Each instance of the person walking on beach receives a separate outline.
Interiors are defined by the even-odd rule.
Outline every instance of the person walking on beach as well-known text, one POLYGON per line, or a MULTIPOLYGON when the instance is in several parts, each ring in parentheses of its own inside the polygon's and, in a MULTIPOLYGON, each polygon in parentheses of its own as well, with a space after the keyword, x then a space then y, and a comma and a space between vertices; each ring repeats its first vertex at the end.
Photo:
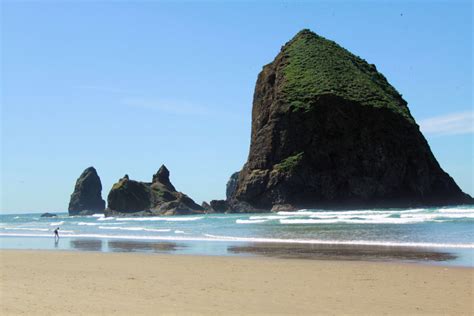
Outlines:
POLYGON ((59 241, 59 229, 61 228, 57 227, 54 231, 55 239, 56 242, 59 241))

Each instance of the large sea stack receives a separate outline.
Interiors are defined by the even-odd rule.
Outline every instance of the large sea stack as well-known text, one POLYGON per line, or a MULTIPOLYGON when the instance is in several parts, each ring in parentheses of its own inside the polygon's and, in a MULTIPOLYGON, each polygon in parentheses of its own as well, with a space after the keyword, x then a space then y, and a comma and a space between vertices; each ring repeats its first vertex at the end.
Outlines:
POLYGON ((86 168, 77 180, 74 191, 71 196, 68 209, 69 211, 69 215, 87 215, 102 212, 105 208, 105 202, 101 196, 102 187, 100 179, 95 168, 94 167, 86 168))
POLYGON ((235 210, 275 210, 307 208, 330 208, 405 207, 474 203, 472 198, 461 191, 452 178, 441 169, 407 106, 407 102, 375 67, 336 44, 308 30, 302 30, 284 46, 273 62, 263 67, 256 84, 253 102, 251 144, 248 160, 239 175, 236 188, 230 200, 235 210))
POLYGON ((205 210, 186 195, 176 190, 169 180, 169 171, 163 164, 155 175, 153 175, 152 182, 141 182, 129 179, 128 175, 126 175, 114 184, 108 196, 108 209, 105 215, 135 215, 139 216, 154 215, 182 215, 198 213, 203 213, 205 210))

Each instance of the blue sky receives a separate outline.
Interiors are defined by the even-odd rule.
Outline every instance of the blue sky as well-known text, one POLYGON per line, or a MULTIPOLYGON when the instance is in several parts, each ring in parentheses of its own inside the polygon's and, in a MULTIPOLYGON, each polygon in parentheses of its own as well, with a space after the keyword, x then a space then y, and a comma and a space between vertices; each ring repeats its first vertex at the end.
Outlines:
POLYGON ((125 174, 136 180, 148 181, 163 162, 170 169, 173 185, 197 201, 224 198, 226 182, 231 173, 241 169, 247 157, 250 138, 252 94, 257 76, 263 65, 272 61, 282 45, 301 29, 308 28, 334 41, 377 66, 408 102, 412 114, 420 125, 434 153, 444 170, 451 174, 465 192, 474 193, 473 173, 472 6, 470 1, 291 2, 287 1, 234 2, 82 1, 6 1, 1 2, 1 213, 22 212, 65 211, 77 177, 89 165, 95 166, 102 180, 104 200, 113 183, 125 174))

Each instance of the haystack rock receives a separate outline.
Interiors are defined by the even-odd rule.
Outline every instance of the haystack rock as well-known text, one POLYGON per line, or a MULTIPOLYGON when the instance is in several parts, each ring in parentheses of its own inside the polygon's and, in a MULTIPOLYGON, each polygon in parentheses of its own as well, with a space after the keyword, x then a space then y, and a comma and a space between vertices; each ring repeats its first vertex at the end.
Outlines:
POLYGON ((123 214, 140 216, 153 215, 184 215, 204 212, 203 207, 199 206, 190 198, 186 195, 176 190, 169 180, 169 171, 163 164, 156 174, 153 175, 152 182, 141 182, 129 179, 128 175, 126 175, 114 184, 108 196, 108 209, 105 215, 119 215, 123 214))
POLYGON ((85 169, 76 182, 74 192, 72 193, 68 209, 69 211, 69 215, 86 215, 101 212, 105 209, 105 202, 102 198, 101 195, 102 188, 101 181, 94 166, 85 169))
POLYGON ((462 192, 453 179, 442 170, 409 110, 406 102, 397 91, 375 67, 336 44, 308 30, 302 30, 283 47, 273 62, 265 66, 258 77, 253 100, 251 143, 248 160, 239 174, 235 191, 229 199, 235 210, 291 210, 303 208, 337 208, 342 209, 376 207, 405 207, 465 204, 472 204, 474 199, 462 192))

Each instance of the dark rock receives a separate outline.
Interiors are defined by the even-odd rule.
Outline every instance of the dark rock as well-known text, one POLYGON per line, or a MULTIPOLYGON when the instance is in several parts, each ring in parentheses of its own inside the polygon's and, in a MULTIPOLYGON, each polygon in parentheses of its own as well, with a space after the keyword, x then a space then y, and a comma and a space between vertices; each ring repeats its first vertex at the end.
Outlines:
POLYGON ((108 196, 108 208, 113 210, 122 211, 128 211, 130 212, 146 210, 151 208, 151 193, 150 184, 129 179, 128 175, 126 175, 114 184, 108 196))
POLYGON ((227 202, 229 206, 229 212, 236 213, 252 213, 265 212, 269 210, 260 209, 244 201, 241 201, 234 199, 232 199, 228 201, 227 202))
POLYGON ((209 202, 212 210, 217 213, 224 213, 230 211, 230 206, 226 200, 213 200, 209 202))
POLYGON ((211 208, 210 204, 205 201, 203 201, 201 205, 202 208, 206 211, 210 211, 211 209, 211 208))
POLYGON ((153 176, 152 182, 154 183, 158 182, 164 185, 168 190, 172 191, 176 191, 176 190, 169 180, 169 170, 165 167, 167 166, 162 165, 156 174, 154 175, 153 176))
POLYGON ((154 208, 159 211, 165 215, 187 215, 199 213, 204 213, 204 209, 193 201, 190 197, 180 192, 175 191, 174 194, 175 199, 171 201, 163 202, 154 208))
POLYGON ((295 211, 298 209, 293 206, 294 205, 288 204, 276 204, 272 206, 271 210, 272 212, 289 211, 295 211))
POLYGON ((198 205, 190 198, 186 195, 176 190, 169 180, 169 170, 163 165, 153 177, 151 183, 131 180, 127 175, 114 184, 108 196, 108 209, 106 213, 107 216, 125 214, 131 214, 143 216, 150 215, 184 215, 204 212, 204 208, 198 205))
POLYGON ((53 217, 57 217, 57 215, 55 214, 50 213, 46 212, 47 213, 43 213, 40 217, 49 218, 53 217))
POLYGON ((239 172, 236 172, 232 174, 228 181, 226 185, 226 199, 229 200, 233 195, 237 187, 239 172))
POLYGON ((69 215, 86 215, 101 212, 105 209, 105 202, 101 196, 102 187, 100 179, 94 167, 90 167, 85 169, 76 182, 74 192, 72 193, 68 209, 69 211, 69 215))
POLYGON ((302 208, 329 208, 408 207, 473 203, 473 199, 461 191, 452 178, 441 169, 402 97, 376 68, 333 42, 325 39, 308 30, 303 30, 284 46, 273 62, 265 66, 258 77, 253 100, 251 145, 247 162, 238 176, 237 187, 229 199, 233 209, 240 211, 271 210, 292 210, 302 208))

